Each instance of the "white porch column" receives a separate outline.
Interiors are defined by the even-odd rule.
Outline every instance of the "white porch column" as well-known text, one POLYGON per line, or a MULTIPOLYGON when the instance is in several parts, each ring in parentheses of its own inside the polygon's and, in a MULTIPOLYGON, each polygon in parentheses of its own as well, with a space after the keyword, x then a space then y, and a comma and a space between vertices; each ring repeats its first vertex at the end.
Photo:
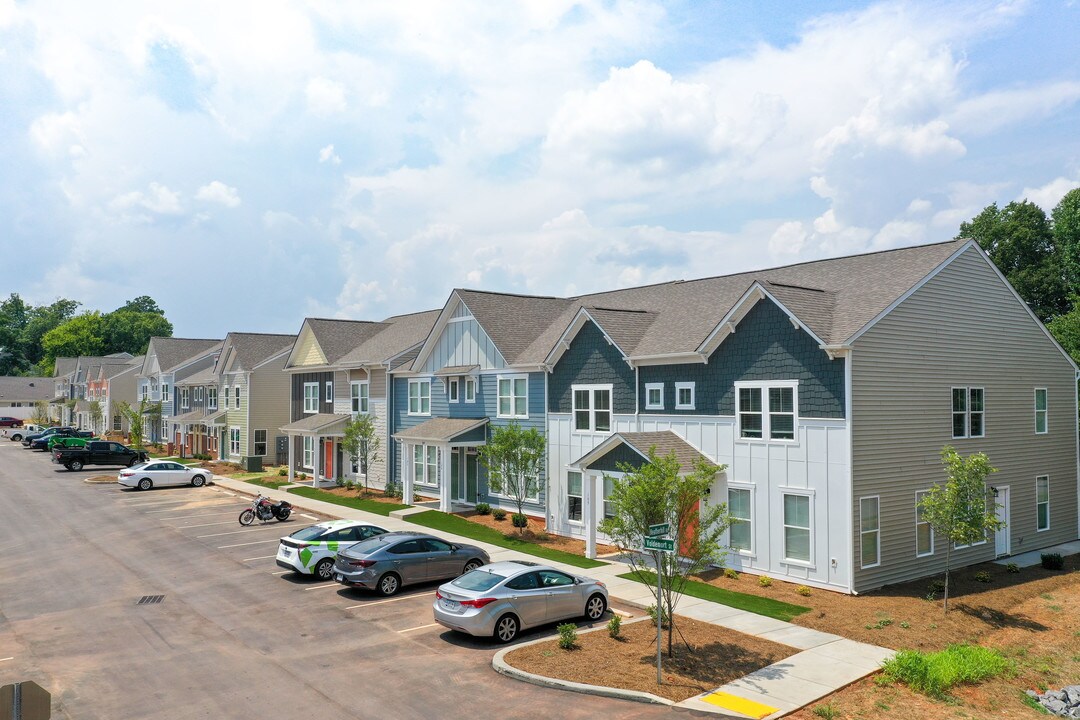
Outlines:
POLYGON ((291 485, 295 481, 294 472, 294 442, 295 438, 291 435, 287 435, 288 443, 287 453, 288 461, 288 481, 291 485))
POLYGON ((595 507, 595 501, 597 485, 600 480, 597 476, 583 469, 582 487, 583 495, 583 503, 582 514, 585 524, 585 541, 586 545, 585 554, 587 558, 595 559, 597 554, 597 523, 595 507))
POLYGON ((414 468, 412 455, 414 451, 414 446, 406 443, 401 445, 402 451, 401 470, 403 495, 402 500, 403 504, 409 505, 413 505, 414 491, 414 468))
POLYGON ((440 499, 440 510, 448 513, 452 511, 452 491, 450 479, 450 454, 448 446, 438 446, 440 483, 439 487, 440 499))
POLYGON ((315 436, 314 466, 313 471, 313 487, 318 487, 323 479, 323 471, 325 460, 324 456, 325 450, 323 443, 323 438, 320 436, 315 436))

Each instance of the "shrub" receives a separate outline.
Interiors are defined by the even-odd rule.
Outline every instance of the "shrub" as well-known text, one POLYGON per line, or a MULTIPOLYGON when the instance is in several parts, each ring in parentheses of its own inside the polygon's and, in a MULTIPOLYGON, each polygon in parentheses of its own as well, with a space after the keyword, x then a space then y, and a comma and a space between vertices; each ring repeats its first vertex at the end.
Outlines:
POLYGON ((772 584, 772 580, 767 576, 761 576, 758 581, 759 585, 764 588, 769 588, 772 584))
POLYGON ((577 640, 577 628, 575 624, 571 623, 565 623, 559 625, 557 629, 559 636, 558 644, 561 649, 570 650, 574 648, 577 640))
POLYGON ((822 718, 825 720, 833 720, 839 717, 840 715, 839 711, 830 704, 817 706, 813 710, 813 714, 818 717, 822 718))
POLYGON ((355 484, 352 479, 345 479, 343 483, 344 487, 348 490, 352 490, 354 488, 355 484))
POLYGON ((984 583, 988 583, 992 582, 993 578, 991 574, 987 571, 979 571, 974 574, 974 579, 978 582, 984 583))
MULTIPOLYGON (((658 614, 656 605, 652 604, 645 609, 650 618, 653 625, 656 626, 658 614)), ((660 614, 662 617, 663 628, 668 626, 668 616, 666 610, 662 610, 660 614)))
POLYGON ((1043 568, 1050 570, 1062 570, 1064 566, 1064 557, 1059 553, 1043 553, 1041 556, 1041 563, 1043 568))
POLYGON ((495 508, 491 510, 492 517, 497 521, 501 521, 505 519, 507 514, 505 510, 501 508, 495 508))
POLYGON ((525 514, 521 513, 514 513, 512 516, 512 523, 515 528, 526 528, 528 524, 528 518, 525 514))
POLYGON ((621 631, 621 617, 618 615, 613 615, 607 624, 607 628, 609 633, 609 637, 613 638, 618 638, 621 631))
POLYGON ((283 466, 278 468, 277 473, 278 476, 285 477, 288 475, 288 471, 286 467, 283 466))
POLYGON ((302 480, 307 480, 307 475, 303 472, 301 472, 296 475, 297 479, 302 480))
POLYGON ((479 515, 486 515, 491 514, 492 510, 491 505, 485 502, 475 504, 475 512, 479 515))
POLYGON ((1010 669, 1009 661, 994 650, 980 646, 964 645, 953 645, 940 652, 928 653, 911 650, 901 651, 882 665, 884 676, 906 684, 912 689, 935 698, 942 698, 948 690, 960 684, 973 684, 1000 674, 1010 669))
POLYGON ((726 568, 723 573, 724 577, 733 580, 737 580, 740 574, 735 570, 731 568, 726 568))
POLYGON ((937 579, 932 581, 928 587, 929 591, 934 593, 941 592, 945 589, 945 581, 941 579, 937 579))
POLYGON ((403 497, 403 490, 401 484, 394 482, 387 482, 384 489, 384 495, 391 498, 400 499, 403 497))
POLYGON ((811 589, 807 586, 801 585, 796 588, 795 592, 801 596, 808 597, 811 595, 811 589))
POLYGON ((1007 563, 1006 569, 1008 573, 1016 574, 1020 573, 1020 566, 1016 563, 1007 563))

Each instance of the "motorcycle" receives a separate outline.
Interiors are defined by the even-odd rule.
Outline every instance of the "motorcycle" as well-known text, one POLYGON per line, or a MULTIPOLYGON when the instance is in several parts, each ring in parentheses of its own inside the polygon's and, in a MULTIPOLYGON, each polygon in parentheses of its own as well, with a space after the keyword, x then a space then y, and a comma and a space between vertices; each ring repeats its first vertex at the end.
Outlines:
POLYGON ((239 517, 239 523, 244 526, 249 526, 257 519, 264 522, 274 519, 280 522, 287 520, 292 512, 292 505, 286 501, 281 501, 274 503, 268 498, 259 494, 252 502, 252 506, 242 511, 239 517))

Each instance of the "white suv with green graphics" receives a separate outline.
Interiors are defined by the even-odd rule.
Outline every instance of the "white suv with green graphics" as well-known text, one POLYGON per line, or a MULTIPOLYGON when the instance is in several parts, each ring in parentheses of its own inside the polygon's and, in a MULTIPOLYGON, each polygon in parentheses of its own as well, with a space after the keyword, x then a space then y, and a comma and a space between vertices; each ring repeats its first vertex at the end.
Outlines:
POLYGON ((353 544, 387 532, 385 529, 365 522, 350 520, 331 520, 306 527, 280 539, 276 561, 278 566, 302 574, 312 574, 323 580, 330 580, 333 575, 333 567, 337 551, 353 544))

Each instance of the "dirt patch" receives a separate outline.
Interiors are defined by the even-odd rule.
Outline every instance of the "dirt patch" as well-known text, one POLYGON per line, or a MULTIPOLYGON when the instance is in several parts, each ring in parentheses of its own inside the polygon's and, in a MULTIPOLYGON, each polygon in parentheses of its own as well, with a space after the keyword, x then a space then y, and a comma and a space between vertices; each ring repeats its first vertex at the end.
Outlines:
MULTIPOLYGON (((546 533, 544 519, 528 516, 528 525, 521 534, 512 524, 511 517, 512 513, 508 513, 503 520, 496 520, 492 514, 481 515, 474 512, 456 513, 469 521, 497 530, 504 535, 519 537, 525 541, 546 547, 584 556, 585 552, 585 544, 583 540, 546 533)), ((610 546, 597 544, 597 555, 602 555, 617 552, 617 548, 610 546)))
POLYGON ((239 464, 217 461, 202 461, 198 466, 208 470, 215 475, 230 476, 247 473, 239 464))
POLYGON ((83 482, 90 484, 102 484, 117 483, 117 475, 98 475, 84 478, 83 482))
POLYGON ((796 653, 796 649, 713 625, 679 617, 677 626, 694 649, 692 653, 676 639, 675 658, 664 657, 663 670, 664 684, 657 687, 655 661, 656 639, 655 625, 648 621, 623 625, 619 640, 610 638, 606 630, 580 635, 575 650, 561 650, 555 640, 521 648, 508 654, 505 659, 511 666, 536 674, 577 682, 647 692, 675 701, 680 701, 717 687, 796 653))

